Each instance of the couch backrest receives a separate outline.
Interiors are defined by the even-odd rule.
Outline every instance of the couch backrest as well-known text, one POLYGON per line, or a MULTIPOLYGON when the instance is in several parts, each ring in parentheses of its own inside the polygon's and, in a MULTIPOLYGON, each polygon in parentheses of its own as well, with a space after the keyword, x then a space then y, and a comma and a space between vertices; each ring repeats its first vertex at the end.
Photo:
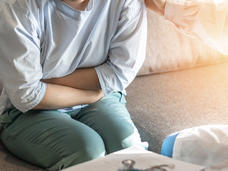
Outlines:
POLYGON ((228 57, 219 53, 219 52, 207 46, 204 42, 199 39, 191 37, 179 31, 175 25, 169 21, 164 18, 164 17, 157 14, 150 10, 148 10, 148 31, 147 50, 147 54, 146 59, 140 71, 139 71, 138 75, 142 75, 172 71, 180 70, 194 67, 224 62, 227 61, 228 57))

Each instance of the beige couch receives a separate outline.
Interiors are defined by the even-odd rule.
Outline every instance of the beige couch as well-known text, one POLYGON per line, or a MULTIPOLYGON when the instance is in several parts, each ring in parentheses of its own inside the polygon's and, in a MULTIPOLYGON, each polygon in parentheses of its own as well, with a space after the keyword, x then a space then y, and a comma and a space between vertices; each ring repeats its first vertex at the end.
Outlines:
POLYGON ((148 29, 147 54, 146 59, 137 79, 127 89, 128 94, 127 98, 128 104, 128 108, 141 134, 143 140, 148 141, 150 145, 149 149, 159 153, 161 147, 162 141, 169 134, 186 128, 208 124, 226 124, 228 120, 227 114, 228 100, 228 62, 228 56, 221 53, 205 44, 203 40, 192 36, 181 31, 171 22, 153 12, 148 9, 148 29))
MULTIPOLYGON (((221 55, 212 49, 208 49, 208 47, 198 40, 194 40, 179 33, 173 25, 167 21, 151 12, 149 12, 149 27, 148 45, 146 61, 139 74, 147 76, 138 76, 134 82, 128 87, 127 106, 135 123, 138 128, 143 140, 148 141, 150 145, 149 149, 159 153, 162 141, 170 133, 190 127, 208 124, 224 124, 228 123, 228 63, 209 65, 226 61, 226 57, 221 55)), ((0 144, 0 171, 28 171, 43 170, 32 166, 14 157, 0 144)))

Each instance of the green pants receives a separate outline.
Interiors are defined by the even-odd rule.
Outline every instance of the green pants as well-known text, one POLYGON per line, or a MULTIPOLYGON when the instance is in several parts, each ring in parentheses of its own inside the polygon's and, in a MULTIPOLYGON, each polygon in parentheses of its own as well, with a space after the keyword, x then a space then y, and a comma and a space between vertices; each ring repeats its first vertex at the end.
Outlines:
POLYGON ((139 146, 143 146, 139 134, 132 121, 125 105, 126 102, 124 96, 120 93, 114 93, 103 98, 99 101, 80 110, 67 113, 60 112, 56 110, 32 110, 24 114, 16 109, 11 109, 7 111, 0 117, 2 128, 1 135, 1 139, 6 148, 12 153, 18 157, 32 164, 51 170, 58 170, 83 162, 100 157, 112 152, 135 145, 139 146))

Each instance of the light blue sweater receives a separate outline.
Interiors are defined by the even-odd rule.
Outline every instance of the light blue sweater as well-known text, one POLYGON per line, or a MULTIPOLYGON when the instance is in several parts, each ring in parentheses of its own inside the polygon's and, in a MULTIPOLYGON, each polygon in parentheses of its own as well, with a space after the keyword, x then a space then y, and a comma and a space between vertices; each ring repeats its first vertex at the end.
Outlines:
POLYGON ((46 85, 39 80, 56 77, 61 77, 70 74, 78 68, 91 67, 95 67, 102 89, 105 94, 115 91, 120 91, 124 92, 125 88, 132 82, 143 62, 145 57, 147 28, 145 7, 143 1, 139 0, 91 0, 84 11, 79 11, 72 8, 60 0, 1 0, 0 5, 0 105, 0 114, 12 105, 23 112, 30 110, 40 103, 46 91, 46 85))

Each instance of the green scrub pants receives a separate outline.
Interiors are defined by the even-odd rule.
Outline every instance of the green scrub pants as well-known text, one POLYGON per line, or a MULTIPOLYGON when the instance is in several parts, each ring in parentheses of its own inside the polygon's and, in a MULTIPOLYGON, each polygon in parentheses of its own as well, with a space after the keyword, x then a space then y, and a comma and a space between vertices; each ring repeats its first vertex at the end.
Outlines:
POLYGON ((128 111, 125 105, 126 104, 125 97, 120 93, 112 93, 95 103, 76 111, 65 113, 54 110, 33 110, 23 113, 14 108, 3 113, 0 117, 0 122, 2 126, 1 139, 6 148, 12 153, 19 158, 30 163, 51 171, 58 170, 83 162, 103 156, 106 154, 132 146, 145 146, 141 141, 139 134, 131 119, 128 111))

